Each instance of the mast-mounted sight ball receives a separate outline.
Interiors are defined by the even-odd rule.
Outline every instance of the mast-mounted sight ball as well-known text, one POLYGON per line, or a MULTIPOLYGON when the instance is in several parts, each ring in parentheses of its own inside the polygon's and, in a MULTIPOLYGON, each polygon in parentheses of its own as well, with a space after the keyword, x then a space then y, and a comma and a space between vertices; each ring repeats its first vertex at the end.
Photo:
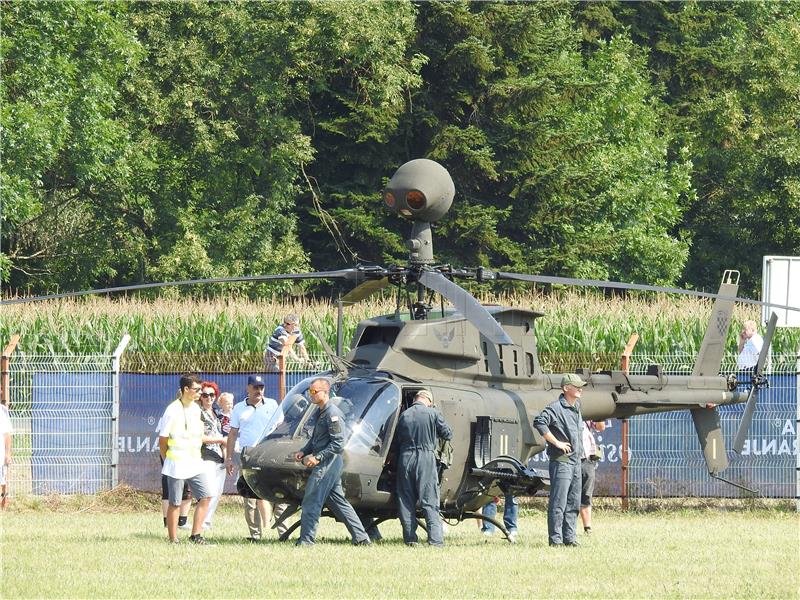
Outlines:
POLYGON ((455 191, 454 183, 447 170, 437 162, 427 159, 415 159, 404 164, 397 169, 383 193, 384 203, 391 212, 415 221, 434 222, 446 214, 451 206, 455 191))

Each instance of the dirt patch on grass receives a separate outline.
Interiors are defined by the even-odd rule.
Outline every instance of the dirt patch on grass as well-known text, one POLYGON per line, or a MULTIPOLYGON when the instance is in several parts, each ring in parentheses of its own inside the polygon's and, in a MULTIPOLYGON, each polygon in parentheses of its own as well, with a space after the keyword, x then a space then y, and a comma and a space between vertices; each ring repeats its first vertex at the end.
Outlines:
POLYGON ((91 495, 78 494, 70 495, 56 493, 42 496, 20 496, 12 497, 7 510, 11 512, 44 511, 63 512, 87 512, 110 513, 137 512, 160 510, 161 499, 159 494, 139 491, 129 486, 122 485, 110 490, 91 495))

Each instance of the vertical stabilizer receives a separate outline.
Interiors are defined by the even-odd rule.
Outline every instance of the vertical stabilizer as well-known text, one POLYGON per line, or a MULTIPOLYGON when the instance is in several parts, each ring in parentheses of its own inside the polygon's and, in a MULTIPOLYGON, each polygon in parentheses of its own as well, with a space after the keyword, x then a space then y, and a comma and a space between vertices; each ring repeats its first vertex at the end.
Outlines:
MULTIPOLYGON (((714 303, 712 313, 692 375, 697 376, 717 376, 720 371, 722 358, 725 352, 728 331, 735 303, 731 300, 717 298, 714 303)), ((728 466, 727 452, 717 410, 713 407, 695 409, 691 411, 694 424, 709 472, 716 476, 728 466)), ((724 273, 719 292, 719 296, 736 297, 738 290, 739 272, 729 270, 724 273)))
MULTIPOLYGON (((697 376, 714 376, 719 375, 722 358, 725 352, 728 331, 735 303, 733 300, 718 298, 714 302, 712 313, 692 375, 697 376)), ((732 298, 736 297, 738 291, 739 271, 725 270, 718 294, 722 296, 732 298)))

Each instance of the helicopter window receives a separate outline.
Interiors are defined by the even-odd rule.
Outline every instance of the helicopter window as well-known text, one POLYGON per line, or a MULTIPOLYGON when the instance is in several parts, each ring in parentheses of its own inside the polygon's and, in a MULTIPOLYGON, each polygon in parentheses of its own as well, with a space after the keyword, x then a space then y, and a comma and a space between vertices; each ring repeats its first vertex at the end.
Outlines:
MULTIPOLYGON (((364 454, 380 455, 384 448, 384 443, 390 434, 399 403, 399 389, 387 380, 352 378, 332 386, 330 400, 343 412, 349 438, 346 447, 349 451, 364 454)), ((268 437, 272 439, 296 435, 303 438, 310 438, 319 413, 308 397, 308 390, 314 378, 307 378, 291 389, 280 406, 284 418, 268 437)))
POLYGON ((334 388, 339 401, 339 408, 344 411, 350 437, 345 448, 350 452, 360 454, 381 455, 392 427, 399 404, 399 389, 394 385, 383 380, 351 379, 334 388), (344 405, 347 410, 342 409, 344 405))

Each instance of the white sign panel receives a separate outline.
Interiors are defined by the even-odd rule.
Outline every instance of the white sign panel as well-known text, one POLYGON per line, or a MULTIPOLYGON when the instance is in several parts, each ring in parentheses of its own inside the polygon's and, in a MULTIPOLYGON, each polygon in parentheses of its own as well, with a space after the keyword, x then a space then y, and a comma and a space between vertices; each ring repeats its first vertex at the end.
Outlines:
MULTIPOLYGON (((765 256, 763 260, 762 281, 762 297, 763 301, 785 306, 800 307, 800 257, 770 256, 765 256)), ((766 322, 773 311, 778 315, 777 327, 800 327, 800 310, 774 309, 767 306, 762 306, 762 322, 766 322)))

